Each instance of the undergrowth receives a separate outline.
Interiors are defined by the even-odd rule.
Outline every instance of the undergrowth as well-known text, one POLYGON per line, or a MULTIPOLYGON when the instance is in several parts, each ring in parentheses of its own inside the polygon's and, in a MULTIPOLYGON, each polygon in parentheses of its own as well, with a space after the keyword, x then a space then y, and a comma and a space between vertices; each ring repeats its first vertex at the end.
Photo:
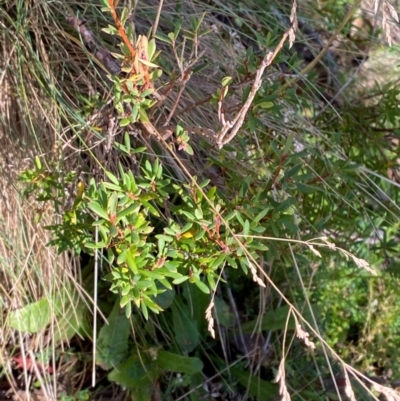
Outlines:
MULTIPOLYGON (((399 212, 398 145, 398 87, 393 80, 362 91, 360 65, 366 62, 368 47, 379 46, 380 30, 367 31, 368 45, 357 41, 351 22, 359 18, 360 1, 346 8, 330 1, 325 4, 271 4, 266 10, 265 3, 150 2, 134 4, 104 0, 77 5, 27 2, 6 3, 0 10, 3 54, 1 138, 5 145, 0 153, 3 166, 1 305, 3 311, 1 360, 3 377, 16 396, 26 393, 48 399, 78 399, 113 398, 141 400, 160 399, 336 399, 375 399, 379 394, 397 400, 399 303, 397 285, 399 212)), ((383 29, 388 39, 388 18, 398 18, 387 1, 382 3, 383 29)))

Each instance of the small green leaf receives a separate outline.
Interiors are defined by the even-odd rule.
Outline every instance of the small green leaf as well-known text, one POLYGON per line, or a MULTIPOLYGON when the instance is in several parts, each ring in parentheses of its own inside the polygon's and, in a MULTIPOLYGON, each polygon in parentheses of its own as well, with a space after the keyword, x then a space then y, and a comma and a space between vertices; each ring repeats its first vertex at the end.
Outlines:
POLYGON ((160 239, 161 237, 164 241, 168 242, 172 242, 174 239, 171 237, 163 234, 159 234, 155 236, 157 237, 155 238, 160 239))
POLYGON ((171 39, 165 35, 161 34, 158 34, 154 35, 154 38, 166 43, 171 44, 171 39))
POLYGON ((93 201, 88 204, 89 209, 90 209, 100 217, 104 218, 105 220, 109 221, 109 217, 106 211, 102 209, 102 208, 97 202, 93 201))
POLYGON ((228 254, 222 253, 213 261, 210 267, 214 270, 218 268, 226 261, 227 255, 228 254))
POLYGON ((130 153, 132 154, 141 153, 142 153, 148 149, 145 147, 137 147, 139 148, 132 149, 130 153))
POLYGON ((107 33, 111 35, 115 35, 118 34, 118 31, 116 27, 109 25, 110 26, 101 29, 102 31, 107 33))
POLYGON ((147 114, 141 107, 139 110, 139 118, 141 122, 149 122, 149 119, 147 114))
POLYGON ((257 108, 268 109, 273 107, 274 105, 274 103, 272 102, 262 102, 256 105, 257 108))
POLYGON ((192 220, 196 220, 194 215, 189 212, 188 212, 185 210, 179 210, 179 212, 185 215, 188 219, 194 221, 192 220))
POLYGON ((120 191, 121 189, 122 188, 118 185, 115 185, 111 183, 105 182, 103 184, 105 188, 110 189, 116 191, 120 191))
POLYGON ((159 254, 163 254, 162 253, 165 247, 165 241, 162 237, 158 236, 158 240, 157 244, 158 246, 158 250, 159 254))
POLYGON ((126 260, 127 264, 130 269, 134 274, 138 274, 139 272, 136 264, 135 259, 130 250, 127 251, 126 260))
POLYGON ((37 156, 35 156, 34 163, 35 161, 35 165, 38 170, 41 170, 42 168, 42 166, 40 158, 37 156))
POLYGON ((283 155, 287 155, 288 154, 291 147, 293 143, 294 138, 294 134, 292 131, 288 137, 283 150, 282 153, 283 155))
POLYGON ((174 22, 174 37, 177 38, 182 27, 183 20, 184 19, 180 18, 178 20, 174 22))
POLYGON ((126 147, 127 153, 130 153, 131 144, 130 137, 129 133, 127 132, 125 132, 124 137, 125 149, 126 147))
POLYGON ((201 209, 199 208, 195 210, 195 217, 199 220, 203 219, 203 213, 201 209))
POLYGON ((250 224, 249 220, 246 219, 246 220, 244 224, 243 231, 243 235, 246 236, 249 234, 250 224))
POLYGON ((141 303, 141 308, 143 315, 144 316, 147 321, 148 319, 148 311, 147 307, 143 301, 141 303))
POLYGON ((171 31, 168 35, 169 38, 171 43, 173 43, 175 40, 175 34, 172 32, 171 31))
POLYGON ((210 293, 210 291, 209 287, 200 280, 196 278, 194 278, 194 282, 196 285, 203 293, 208 294, 210 293))
POLYGON ((194 155, 194 152, 192 147, 188 144, 186 144, 185 149, 184 149, 186 153, 192 156, 194 155))
POLYGON ((225 218, 224 216, 224 220, 227 222, 236 216, 237 212, 235 209, 234 211, 230 212, 225 218))
POLYGON ((126 249, 122 251, 119 255, 117 259, 117 264, 120 265, 126 261, 127 255, 127 251, 126 249))
POLYGON ((113 192, 108 201, 108 211, 110 215, 110 216, 114 216, 115 214, 118 202, 118 194, 115 192, 113 192))
POLYGON ((118 230, 116 226, 112 225, 110 228, 110 236, 114 238, 115 237, 118 235, 118 230))
POLYGON ((153 63, 146 60, 140 59, 139 60, 140 62, 145 65, 152 68, 159 68, 159 66, 153 63))
POLYGON ((258 223, 258 222, 266 216, 269 211, 269 208, 267 207, 263 209, 253 220, 253 221, 258 223))
POLYGON ((195 236, 195 238, 194 236, 195 241, 199 241, 206 233, 206 231, 204 230, 200 230, 195 236))
POLYGON ((114 261, 115 257, 115 255, 112 249, 108 249, 107 252, 107 260, 110 266, 111 265, 112 265, 114 261))
POLYGON ((184 282, 190 278, 187 276, 183 276, 178 278, 177 278, 173 280, 173 284, 176 285, 178 285, 184 282))
POLYGON ((86 242, 84 246, 89 249, 100 249, 105 247, 106 245, 107 244, 103 241, 101 241, 96 243, 90 242, 86 242))
POLYGON ((228 76, 227 76, 223 78, 222 81, 222 86, 225 87, 229 85, 233 80, 232 77, 228 76))
POLYGON ((108 171, 105 172, 110 181, 114 184, 118 186, 120 185, 120 183, 116 176, 110 172, 108 171))
POLYGON ((125 307, 125 316, 128 318, 130 318, 132 310, 131 311, 132 305, 132 303, 130 302, 128 302, 125 307))
POLYGON ((120 127, 124 127, 130 124, 131 123, 130 119, 126 118, 124 118, 120 120, 119 123, 120 127))
POLYGON ((121 219, 122 218, 129 215, 136 214, 139 212, 140 208, 140 204, 139 203, 135 203, 117 213, 117 221, 120 221, 121 219))
POLYGON ((156 50, 156 43, 154 38, 148 42, 148 57, 151 62, 152 60, 156 50))

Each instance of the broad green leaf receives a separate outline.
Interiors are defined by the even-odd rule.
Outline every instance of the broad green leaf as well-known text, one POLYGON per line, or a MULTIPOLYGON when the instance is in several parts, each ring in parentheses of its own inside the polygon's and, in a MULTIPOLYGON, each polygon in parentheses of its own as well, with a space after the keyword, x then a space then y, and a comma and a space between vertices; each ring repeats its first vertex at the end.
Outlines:
POLYGON ((160 350, 157 355, 158 366, 163 369, 168 371, 177 373, 194 374, 202 371, 204 366, 202 361, 198 358, 194 357, 188 357, 165 351, 160 350))
POLYGON ((198 346, 199 340, 199 334, 198 330, 197 323, 191 316, 188 307, 183 303, 181 298, 176 298, 171 306, 173 318, 172 317, 173 329, 174 333, 176 342, 182 352, 191 352, 198 346))
POLYGON ((127 355, 128 347, 128 340, 130 329, 130 321, 126 317, 123 310, 120 306, 119 299, 114 305, 112 312, 107 319, 108 323, 105 323, 101 328, 99 333, 97 342, 96 363, 102 367, 102 368, 107 370, 117 366, 127 355))
POLYGON ((189 306, 192 318, 197 322, 197 327, 200 335, 206 335, 207 331, 207 322, 205 319, 205 312, 210 302, 210 297, 202 291, 196 286, 189 283, 185 283, 183 287, 183 295, 186 301, 189 306))
POLYGON ((130 389, 135 395, 135 400, 144 400, 149 401, 153 390, 153 381, 158 378, 161 373, 155 360, 154 363, 147 354, 143 352, 139 356, 135 350, 128 358, 109 373, 108 378, 110 381, 118 383, 120 385, 130 389))
POLYGON ((8 320, 8 325, 12 328, 16 330, 20 331, 24 333, 37 333, 45 328, 51 323, 52 316, 48 298, 43 298, 35 302, 29 304, 19 309, 14 310, 9 313, 8 320))
POLYGON ((229 305, 221 298, 216 296, 215 301, 215 307, 218 319, 218 324, 219 324, 228 328, 232 328, 235 324, 235 318, 233 314, 230 310, 229 305))
POLYGON ((275 399, 279 394, 279 388, 278 384, 274 384, 261 379, 258 377, 254 376, 249 372, 244 370, 237 367, 231 367, 230 371, 238 380, 241 385, 245 387, 248 391, 250 396, 257 400, 261 400, 266 401, 275 399))
POLYGON ((175 295, 175 291, 171 289, 166 289, 166 290, 161 293, 160 293, 155 297, 153 299, 156 304, 160 306, 164 310, 170 307, 174 299, 175 295))
MULTIPOLYGON (((273 310, 269 311, 264 315, 262 320, 260 330, 270 330, 274 331, 279 330, 283 330, 286 325, 287 316, 289 312, 289 305, 285 305, 273 310)), ((249 333, 253 331, 257 324, 259 324, 259 318, 253 320, 242 325, 242 331, 245 333, 249 333)), ((309 309, 306 307, 302 315, 308 322, 312 323, 312 315, 309 309)), ((320 315, 320 310, 317 304, 312 304, 311 306, 317 321, 320 315)), ((295 321, 293 317, 290 317, 288 324, 288 330, 295 330, 295 321)))
POLYGON ((66 298, 64 298, 64 304, 63 309, 58 311, 59 317, 57 317, 57 323, 54 327, 54 335, 53 340, 55 344, 71 340, 77 333, 85 338, 90 338, 91 334, 91 329, 89 319, 89 311, 86 304, 76 292, 75 294, 71 294, 66 298))

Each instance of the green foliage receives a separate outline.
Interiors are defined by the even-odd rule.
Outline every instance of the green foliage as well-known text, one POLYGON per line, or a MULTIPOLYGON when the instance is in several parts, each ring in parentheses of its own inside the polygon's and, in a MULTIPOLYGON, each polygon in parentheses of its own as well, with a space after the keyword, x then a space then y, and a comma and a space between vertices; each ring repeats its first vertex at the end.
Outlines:
POLYGON ((70 339, 77 333, 87 336, 89 331, 89 327, 86 314, 87 313, 86 306, 76 291, 69 287, 64 287, 62 291, 58 291, 34 302, 28 303, 24 306, 11 312, 8 318, 8 323, 10 327, 21 332, 33 334, 43 332, 56 318, 57 324, 54 329, 54 337, 55 341, 65 341, 70 339))
MULTIPOLYGON (((271 382, 276 373, 278 356, 269 364, 261 361, 264 371, 256 378, 242 362, 225 372, 230 355, 222 359, 209 340, 205 316, 212 294, 215 305, 214 314, 222 341, 231 334, 268 333, 276 355, 287 345, 288 374, 296 390, 329 372, 313 366, 297 340, 289 343, 288 339, 296 329, 295 320, 287 317, 290 310, 287 305, 278 306, 275 289, 260 293, 255 284, 242 278, 250 271, 256 284, 263 285, 254 263, 260 263, 276 286, 296 305, 307 305, 301 311, 305 321, 314 326, 315 320, 328 343, 334 346, 345 344, 338 352, 373 375, 376 364, 399 373, 399 366, 387 354, 398 355, 399 303, 396 288, 390 275, 398 276, 398 189, 385 176, 388 169, 396 169, 399 153, 388 145, 387 132, 397 133, 399 91, 396 84, 374 89, 368 95, 380 100, 371 105, 367 101, 353 99, 337 110, 320 102, 319 93, 325 94, 315 70, 307 76, 307 81, 298 84, 275 78, 278 70, 270 68, 246 116, 241 130, 231 143, 216 154, 210 150, 209 162, 218 167, 223 183, 218 189, 210 180, 193 177, 185 183, 176 178, 165 157, 174 148, 194 158, 199 158, 199 144, 192 139, 183 121, 176 125, 173 142, 158 159, 150 146, 143 146, 126 131, 122 143, 115 142, 112 151, 120 160, 118 166, 103 167, 104 181, 90 179, 86 189, 75 172, 63 173, 59 165, 42 166, 43 160, 36 158, 34 169, 26 170, 21 177, 38 201, 51 203, 58 214, 58 222, 47 227, 54 234, 50 244, 60 252, 68 251, 100 258, 108 271, 101 277, 111 292, 105 302, 114 306, 98 335, 96 363, 109 372, 108 379, 130 389, 138 400, 151 400, 153 383, 162 382, 167 396, 202 386, 206 359, 228 383, 224 387, 245 388, 253 399, 271 399, 279 394, 279 386, 271 382), (349 258, 362 268, 361 257, 369 262, 378 276, 373 277, 348 262, 349 258), (224 290, 228 287, 237 297, 236 303, 226 301, 224 290), (258 316, 259 305, 266 306, 262 316, 258 316), (132 326, 138 345, 129 336, 132 326), (357 330, 357 341, 351 339, 354 326, 357 330), (140 316, 145 318, 147 324, 141 325, 140 316), (227 287, 221 273, 228 276, 227 287), (181 375, 165 376, 166 371, 181 375), (240 308, 235 316, 233 306, 240 308)), ((121 128, 151 122, 160 104, 155 101, 155 86, 163 68, 170 80, 165 95, 178 81, 183 89, 192 74, 199 74, 215 61, 207 58, 195 66, 200 40, 208 33, 203 22, 205 15, 185 21, 177 16, 169 33, 136 36, 127 22, 129 11, 123 7, 118 23, 103 30, 121 40, 119 57, 125 76, 109 76, 113 85, 115 105, 121 128), (174 57, 160 56, 156 49, 161 42, 174 57)), ((222 65, 215 90, 200 104, 216 108, 229 101, 242 106, 250 96, 252 86, 247 84, 260 66, 260 57, 253 46, 248 46, 233 74, 222 65)), ((11 327, 35 333, 50 323, 50 302, 42 298, 11 314, 11 327)), ((262 49, 277 46, 281 29, 276 22, 267 29, 273 18, 260 12, 261 28, 255 30, 242 15, 231 15, 243 33, 262 49)), ((63 321, 67 340, 87 327, 80 317, 85 309, 79 301, 76 314, 66 313, 63 321)), ((300 74, 304 59, 284 49, 275 60, 275 65, 300 74)), ((296 392, 305 399, 320 399, 317 389, 296 392)), ((90 99, 80 112, 86 117, 94 99, 90 99)), ((103 0, 104 11, 113 12, 108 2, 103 0)), ((335 22, 342 9, 329 23, 335 22)))
POLYGON ((135 178, 131 171, 125 173, 121 164, 119 168, 119 178, 110 172, 106 172, 109 181, 97 183, 92 179, 86 191, 77 195, 73 207, 64 213, 62 223, 47 227, 55 233, 51 245, 57 246, 60 252, 71 247, 77 252, 82 250, 91 255, 98 249, 105 249, 107 261, 111 267, 111 272, 104 278, 112 283, 110 290, 121 296, 120 304, 130 316, 132 302, 148 317, 148 309, 156 313, 162 310, 154 298, 167 289, 172 289, 171 284, 181 284, 187 280, 206 293, 216 289, 219 270, 227 264, 235 268, 239 266, 247 273, 249 259, 233 235, 242 235, 248 254, 257 259, 258 252, 269 249, 259 241, 252 238, 266 230, 259 224, 268 212, 275 213, 274 224, 277 228, 281 224, 291 228, 290 219, 277 213, 288 209, 291 203, 287 200, 283 203, 270 202, 264 191, 259 191, 250 198, 246 184, 231 205, 218 195, 215 186, 204 192, 209 180, 199 184, 180 186, 174 184, 164 175, 162 165, 156 160, 153 165, 146 160, 142 168, 142 177, 135 178), (172 196, 179 197, 181 203, 168 207, 173 219, 161 221, 157 227, 158 235, 151 223, 153 218, 160 218, 166 201, 172 196), (215 214, 214 210, 233 210, 223 219, 215 214), (97 242, 93 240, 95 231, 99 233, 97 242))
POLYGON ((126 358, 128 351, 128 339, 130 331, 130 322, 121 312, 119 302, 116 302, 106 324, 104 324, 100 330, 97 341, 96 364, 100 365, 103 369, 108 370, 115 367, 126 358))
POLYGON ((87 401, 91 399, 91 395, 89 390, 87 389, 79 391, 73 396, 68 395, 63 392, 62 391, 61 396, 60 400, 63 401, 87 401))
POLYGON ((22 308, 12 312, 9 318, 9 323, 12 328, 19 331, 23 332, 32 333, 36 333, 42 330, 50 324, 51 320, 51 314, 50 307, 48 299, 42 299, 40 300, 29 304, 22 308))

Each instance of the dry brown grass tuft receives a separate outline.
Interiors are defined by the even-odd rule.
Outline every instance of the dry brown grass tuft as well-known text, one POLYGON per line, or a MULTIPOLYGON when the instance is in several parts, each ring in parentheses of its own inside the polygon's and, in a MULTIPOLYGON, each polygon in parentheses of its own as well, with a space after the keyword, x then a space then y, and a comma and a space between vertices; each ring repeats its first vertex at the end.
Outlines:
MULTIPOLYGON (((43 329, 33 335, 21 335, 9 325, 9 313, 41 299, 51 299, 52 295, 59 293, 74 277, 75 262, 65 255, 58 255, 54 248, 45 245, 51 240, 51 233, 43 227, 55 222, 57 216, 51 203, 44 207, 32 197, 23 197, 24 185, 18 179, 19 174, 25 169, 33 167, 33 158, 39 154, 46 164, 57 161, 56 144, 59 139, 58 131, 61 114, 56 102, 44 88, 54 80, 52 60, 48 57, 47 50, 40 38, 39 32, 43 27, 38 26, 29 33, 36 37, 38 49, 33 51, 27 32, 17 30, 16 25, 12 25, 13 11, 10 1, 9 8, 5 7, 0 10, 1 59, 0 64, 0 253, 0 304, 2 313, 0 335, 0 362, 7 368, 11 385, 15 385, 11 373, 11 357, 22 353, 26 355, 42 351, 51 346, 53 336, 43 329), (40 70, 34 57, 40 53, 40 70), (47 81, 41 80, 37 74, 43 74, 47 81)), ((35 26, 35 11, 31 16, 31 26, 35 26)))

